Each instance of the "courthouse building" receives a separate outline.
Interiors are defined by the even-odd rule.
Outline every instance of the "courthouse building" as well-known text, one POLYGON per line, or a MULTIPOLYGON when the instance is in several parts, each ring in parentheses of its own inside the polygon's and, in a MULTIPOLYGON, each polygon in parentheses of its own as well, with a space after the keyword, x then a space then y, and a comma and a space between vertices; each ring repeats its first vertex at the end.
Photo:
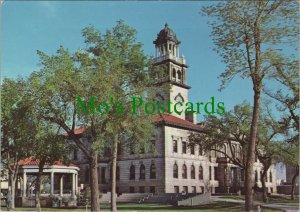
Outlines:
MULTIPOLYGON (((216 152, 203 152, 201 145, 189 145, 188 137, 191 132, 201 132, 205 129, 203 125, 197 124, 195 115, 187 114, 183 113, 179 115, 175 113, 172 115, 167 114, 161 115, 156 115, 153 117, 157 123, 157 138, 151 141, 156 150, 153 153, 137 154, 119 149, 117 172, 117 193, 177 193, 181 192, 190 193, 200 193, 209 191, 213 193, 238 192, 243 185, 244 177, 243 170, 233 164, 223 155, 216 152)), ((180 56, 179 51, 180 42, 177 38, 173 30, 166 24, 164 28, 159 32, 154 43, 156 51, 154 61, 155 65, 163 66, 165 71, 157 76, 160 82, 170 84, 171 88, 167 93, 163 93, 157 96, 163 101, 180 102, 188 102, 190 87, 187 82, 188 66, 184 57, 180 56)), ((101 157, 98 167, 99 185, 100 191, 104 193, 110 191, 110 164, 109 157, 101 157)), ((74 159, 80 167, 79 176, 79 183, 89 187, 90 180, 88 163, 81 151, 78 150, 74 152, 74 159)), ((276 192, 276 175, 274 165, 268 171, 267 184, 268 192, 276 192)), ((255 173, 254 178, 258 185, 261 186, 260 179, 262 164, 256 161, 254 169, 255 173)), ((241 147, 236 143, 234 146, 236 157, 241 157, 241 147)), ((228 146, 224 145, 223 150, 230 154, 228 146)), ((84 132, 78 131, 79 134, 84 132)))

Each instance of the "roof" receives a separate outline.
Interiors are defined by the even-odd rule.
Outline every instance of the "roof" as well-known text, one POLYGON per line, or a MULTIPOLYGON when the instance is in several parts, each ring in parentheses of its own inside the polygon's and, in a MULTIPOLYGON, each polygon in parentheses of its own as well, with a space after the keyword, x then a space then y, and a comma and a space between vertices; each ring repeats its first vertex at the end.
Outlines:
POLYGON ((166 114, 156 115, 153 116, 154 121, 159 122, 161 122, 167 125, 173 126, 181 128, 190 130, 203 131, 204 128, 203 125, 198 125, 194 123, 177 117, 169 114, 164 113, 166 114))
MULTIPOLYGON (((40 162, 40 160, 38 159, 34 159, 34 157, 30 156, 32 157, 29 157, 23 160, 20 160, 18 163, 18 165, 23 166, 38 166, 40 162)), ((60 160, 58 161, 56 161, 52 164, 51 164, 48 162, 45 163, 45 165, 52 166, 50 165, 65 166, 71 166, 78 167, 75 164, 71 163, 67 164, 63 162, 60 160)))
POLYGON ((166 41, 173 41, 177 44, 180 44, 180 42, 177 38, 175 32, 170 28, 169 28, 167 23, 166 23, 164 28, 157 34, 157 39, 154 41, 152 42, 155 44, 159 44, 166 43, 166 41))
MULTIPOLYGON (((154 122, 163 123, 163 124, 175 127, 186 129, 188 130, 203 131, 204 127, 204 125, 202 124, 196 124, 190 121, 185 120, 169 114, 167 113, 163 113, 165 114, 153 115, 152 117, 154 121, 154 122)), ((84 133, 84 131, 89 127, 84 127, 76 129, 74 131, 75 136, 76 135, 80 135, 84 133)), ((63 135, 68 136, 67 132, 63 135)))

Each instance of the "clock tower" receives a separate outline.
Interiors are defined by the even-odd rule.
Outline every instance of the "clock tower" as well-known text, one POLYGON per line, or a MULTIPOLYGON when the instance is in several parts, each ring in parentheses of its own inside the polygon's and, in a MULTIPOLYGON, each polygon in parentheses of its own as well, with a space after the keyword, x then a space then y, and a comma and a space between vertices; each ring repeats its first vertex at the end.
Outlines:
MULTIPOLYGON (((166 23, 165 26, 157 35, 157 39, 153 42, 155 45, 155 53, 154 64, 157 65, 162 66, 164 73, 158 74, 159 82, 168 83, 172 86, 167 93, 159 95, 161 101, 168 101, 172 102, 172 108, 174 108, 174 104, 179 101, 183 103, 184 106, 188 101, 188 91, 191 87, 187 85, 186 75, 188 66, 187 65, 184 56, 179 56, 179 46, 181 42, 177 39, 176 35, 172 29, 166 23)), ((184 114, 184 107, 180 107, 183 111, 180 115, 174 112, 171 114, 182 119, 186 119, 191 121, 192 114, 184 114)))

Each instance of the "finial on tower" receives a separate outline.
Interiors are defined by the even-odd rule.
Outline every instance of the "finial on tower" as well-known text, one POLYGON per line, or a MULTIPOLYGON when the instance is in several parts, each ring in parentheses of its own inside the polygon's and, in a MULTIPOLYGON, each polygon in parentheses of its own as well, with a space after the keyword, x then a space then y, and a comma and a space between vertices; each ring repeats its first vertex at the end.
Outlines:
POLYGON ((168 26, 168 23, 165 23, 165 28, 169 27, 168 26))

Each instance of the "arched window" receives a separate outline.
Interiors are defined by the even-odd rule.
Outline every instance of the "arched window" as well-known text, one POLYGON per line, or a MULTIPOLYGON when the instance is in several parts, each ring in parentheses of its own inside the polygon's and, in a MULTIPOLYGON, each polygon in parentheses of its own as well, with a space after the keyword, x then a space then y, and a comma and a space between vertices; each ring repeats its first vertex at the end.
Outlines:
POLYGON ((178 167, 176 163, 173 165, 173 178, 178 178, 178 167))
POLYGON ((200 164, 199 169, 199 180, 203 180, 203 168, 200 164))
POLYGON ((187 168, 185 164, 183 164, 182 169, 182 177, 183 179, 187 179, 187 168))
POLYGON ((258 182, 258 173, 256 169, 255 172, 255 182, 258 182))
POLYGON ((116 180, 119 181, 120 179, 120 170, 119 166, 117 166, 116 171, 116 180))
POLYGON ((142 164, 141 163, 140 170, 140 179, 145 179, 145 166, 142 164))
POLYGON ((175 68, 173 68, 172 73, 172 79, 175 80, 176 80, 176 72, 175 68))
POLYGON ((155 179, 156 177, 156 168, 155 164, 151 164, 150 169, 150 179, 155 179))
POLYGON ((133 165, 131 165, 130 170, 130 180, 134 180, 135 178, 135 166, 133 165))
POLYGON ((203 154, 203 148, 201 144, 199 146, 199 155, 202 156, 203 154))
POLYGON ((272 172, 270 170, 269 177, 269 182, 272 182, 272 172))
POLYGON ((180 70, 178 70, 177 73, 177 79, 180 83, 181 82, 182 76, 182 74, 180 70))
POLYGON ((193 164, 191 167, 191 179, 195 179, 195 168, 193 164))

